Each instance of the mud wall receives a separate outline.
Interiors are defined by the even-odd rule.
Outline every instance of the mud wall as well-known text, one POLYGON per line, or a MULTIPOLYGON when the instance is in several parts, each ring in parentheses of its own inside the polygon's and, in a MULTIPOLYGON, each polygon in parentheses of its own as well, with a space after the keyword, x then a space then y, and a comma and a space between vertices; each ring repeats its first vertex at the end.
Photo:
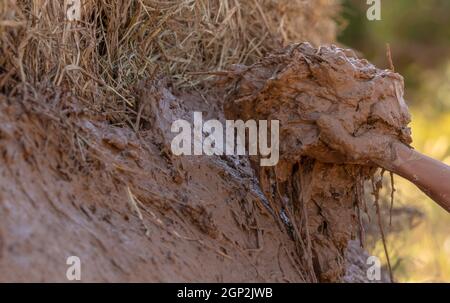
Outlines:
POLYGON ((82 263, 82 281, 293 281, 339 280, 343 273, 345 242, 354 231, 342 226, 334 212, 341 213, 347 224, 353 214, 353 190, 358 177, 348 173, 348 167, 319 163, 307 158, 285 163, 271 172, 260 172, 261 184, 247 159, 224 157, 180 159, 171 155, 165 136, 172 119, 195 110, 202 110, 222 119, 223 95, 217 95, 205 81, 212 78, 211 72, 239 63, 250 65, 268 53, 291 42, 307 40, 317 45, 334 41, 336 29, 333 17, 338 11, 333 1, 258 1, 256 6, 247 1, 195 1, 194 7, 185 7, 186 1, 175 1, 163 7, 156 1, 87 2, 81 14, 82 22, 67 22, 64 7, 58 1, 6 1, 0 2, 0 118, 0 281, 66 281, 67 256, 79 256, 82 263), (329 191, 319 191, 324 172, 338 176, 342 183, 330 186, 329 191), (283 210, 272 185, 278 185, 280 196, 293 195, 288 202, 293 205, 283 210), (277 213, 289 211, 288 220, 281 225, 277 213), (158 79, 161 74, 170 80, 163 83, 147 80, 158 79), (328 234, 328 223, 341 232, 328 234), (308 194, 316 203, 305 202, 308 194))

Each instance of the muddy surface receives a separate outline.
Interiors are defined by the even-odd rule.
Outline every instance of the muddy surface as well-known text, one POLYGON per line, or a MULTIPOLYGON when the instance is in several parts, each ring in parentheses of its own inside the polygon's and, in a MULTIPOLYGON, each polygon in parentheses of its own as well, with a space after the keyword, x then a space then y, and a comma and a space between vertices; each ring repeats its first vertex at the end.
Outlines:
POLYGON ((49 281, 66 282, 67 256, 78 256, 81 261, 81 278, 83 282, 96 281, 208 282, 215 281, 274 281, 283 282, 306 281, 297 258, 293 243, 288 234, 278 228, 274 218, 267 209, 265 198, 260 190, 248 161, 244 158, 206 157, 172 157, 167 141, 171 122, 178 115, 189 114, 189 108, 212 108, 198 95, 180 100, 157 82, 150 82, 139 89, 142 100, 142 130, 137 133, 130 128, 113 126, 105 118, 86 111, 68 95, 46 91, 34 94, 11 97, 0 96, 0 186, 0 281, 49 281))
POLYGON ((352 158, 354 165, 340 164, 349 159, 328 145, 331 141, 319 131, 318 122, 326 126, 339 121, 347 135, 360 138, 371 132, 409 142, 407 111, 397 98, 402 91, 402 77, 387 71, 381 71, 337 48, 314 49, 304 44, 273 55, 250 67, 236 67, 226 85, 228 99, 225 105, 225 117, 222 109, 224 92, 220 89, 209 96, 197 94, 174 95, 162 79, 144 82, 136 88, 137 116, 128 126, 112 125, 107 116, 86 110, 81 101, 56 88, 23 89, 0 98, 0 281, 66 281, 67 256, 79 256, 82 266, 82 281, 111 281, 234 282, 272 281, 276 282, 353 281, 365 280, 362 260, 354 255, 364 254, 353 247, 347 255, 347 245, 358 233, 358 211, 362 209, 363 182, 371 177, 375 169, 363 154, 352 158), (193 111, 204 111, 205 118, 280 119, 280 161, 276 167, 260 168, 245 156, 175 157, 170 153, 171 123, 178 118, 191 119, 193 111))
POLYGON ((344 253, 348 242, 357 235, 360 212, 363 207, 363 183, 373 177, 377 160, 392 157, 390 145, 394 142, 400 141, 407 144, 411 142, 409 124, 410 118, 407 107, 403 99, 403 78, 394 72, 378 69, 364 59, 358 59, 352 51, 338 48, 334 46, 315 48, 306 43, 290 46, 281 52, 267 57, 259 63, 251 66, 235 66, 224 82, 229 84, 228 100, 225 104, 226 118, 233 119, 280 120, 280 161, 275 168, 261 168, 257 164, 253 165, 258 173, 262 189, 281 218, 285 217, 298 247, 298 252, 303 261, 303 266, 313 281, 337 281, 345 272, 344 253))
MULTIPOLYGON (((223 69, 236 62, 252 65, 262 56, 295 41, 310 41, 316 45, 336 41, 339 4, 332 1, 193 1, 148 2, 140 1, 93 2, 82 7, 81 22, 67 22, 63 3, 56 1, 9 1, 1 1, 0 90, 0 282, 66 282, 67 258, 75 255, 81 259, 81 282, 147 282, 230 282, 363 281, 365 276, 364 252, 355 241, 347 250, 347 240, 355 235, 363 181, 371 176, 373 168, 338 164, 349 161, 335 143, 343 138, 346 146, 356 147, 354 133, 370 134, 365 128, 407 141, 404 110, 396 109, 392 121, 387 121, 384 104, 376 95, 385 87, 389 104, 394 93, 389 86, 399 76, 378 70, 342 51, 345 56, 338 60, 337 49, 322 48, 322 53, 305 45, 296 51, 274 54, 253 67, 237 67, 224 90, 204 81, 212 79, 209 72, 223 69), (248 117, 278 116, 282 121, 282 159, 277 167, 261 170, 245 157, 174 157, 170 151, 170 124, 177 118, 192 119, 192 111, 202 111, 205 119, 224 120, 223 107, 225 97, 248 117), (381 120, 369 108, 379 103, 381 120), (367 115, 355 114, 355 101, 367 115), (171 80, 152 79, 165 74, 171 80), (284 102, 277 105, 271 95, 284 102), (366 82, 365 89, 353 90, 366 82), (360 67, 350 68, 348 62, 360 67)), ((356 164, 368 164, 364 150, 355 150, 352 161, 356 164)))

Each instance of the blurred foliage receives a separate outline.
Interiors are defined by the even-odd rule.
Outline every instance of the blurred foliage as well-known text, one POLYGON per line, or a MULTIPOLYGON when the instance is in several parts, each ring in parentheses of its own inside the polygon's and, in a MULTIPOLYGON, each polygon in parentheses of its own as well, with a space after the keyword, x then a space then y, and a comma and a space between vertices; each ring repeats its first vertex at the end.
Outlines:
MULTIPOLYGON (((366 17, 366 11, 368 7, 365 0, 344 0, 343 15, 348 24, 339 37, 340 42, 358 50, 378 66, 388 68, 386 57, 386 43, 390 44, 396 70, 405 76, 405 81, 408 88, 407 93, 412 103, 420 102, 414 98, 415 91, 426 79, 422 73, 439 67, 450 58, 450 0, 408 0, 382 1, 381 10, 381 21, 368 21, 366 17)), ((440 100, 435 100, 432 105, 441 105, 440 100)), ((447 110, 450 106, 447 102, 447 110)))
MULTIPOLYGON (((382 1, 381 21, 369 21, 366 17, 367 3, 363 0, 344 0, 343 17, 347 23, 339 38, 340 43, 357 50, 365 57, 380 67, 387 68, 389 63, 386 57, 386 43, 389 43, 396 71, 403 75, 405 79, 406 98, 412 114, 413 146, 422 153, 450 164, 450 0, 408 0, 382 1)), ((424 215, 419 224, 407 224, 398 230, 386 223, 385 228, 390 232, 387 240, 395 276, 398 281, 450 281, 450 215, 433 202, 410 183, 400 177, 396 177, 396 201, 394 215, 413 209, 420 210, 424 215)), ((384 254, 382 244, 377 236, 377 241, 371 245, 372 253, 384 259, 384 254)), ((385 200, 389 199, 389 189, 384 189, 385 200)))

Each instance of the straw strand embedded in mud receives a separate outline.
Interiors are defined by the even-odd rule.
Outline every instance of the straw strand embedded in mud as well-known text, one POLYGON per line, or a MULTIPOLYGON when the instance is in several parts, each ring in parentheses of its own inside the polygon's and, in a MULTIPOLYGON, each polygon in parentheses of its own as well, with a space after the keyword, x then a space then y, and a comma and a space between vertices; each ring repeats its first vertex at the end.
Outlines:
MULTIPOLYGON (((280 191, 279 184, 277 181, 275 181, 275 185, 278 198, 278 202, 284 203, 282 209, 285 213, 293 230, 295 242, 301 246, 298 248, 298 253, 306 262, 306 268, 312 282, 318 282, 316 274, 314 270, 313 261, 312 245, 311 240, 307 215, 305 201, 303 198, 303 192, 298 188, 304 188, 298 185, 301 181, 300 177, 297 181, 297 190, 292 194, 296 194, 296 201, 302 205, 303 212, 302 213, 302 219, 300 222, 300 229, 297 225, 297 221, 295 215, 296 212, 291 210, 294 205, 286 203, 280 191), (300 231, 305 227, 306 241, 306 246, 303 240, 303 234, 305 234, 300 231), (302 221, 305 221, 303 226, 302 221)), ((279 180, 275 169, 272 169, 276 180, 279 180)), ((277 222, 281 222, 279 214, 277 222)), ((294 184, 292 190, 295 186, 294 184)))
POLYGON ((396 191, 394 179, 394 175, 391 171, 390 174, 390 184, 391 190, 390 199, 391 197, 390 205, 389 216, 390 214, 389 223, 391 226, 392 224, 392 212, 394 204, 394 196, 396 191))
MULTIPOLYGON (((377 221, 382 241, 384 251, 388 267, 389 275, 391 283, 392 282, 394 282, 394 278, 392 269, 388 250, 386 240, 385 234, 382 222, 381 213, 379 203, 379 193, 381 189, 382 185, 382 180, 376 181, 375 180, 373 175, 371 178, 372 190, 372 194, 374 197, 374 202, 376 209, 377 221)), ((382 179, 382 174, 381 177, 382 179)))

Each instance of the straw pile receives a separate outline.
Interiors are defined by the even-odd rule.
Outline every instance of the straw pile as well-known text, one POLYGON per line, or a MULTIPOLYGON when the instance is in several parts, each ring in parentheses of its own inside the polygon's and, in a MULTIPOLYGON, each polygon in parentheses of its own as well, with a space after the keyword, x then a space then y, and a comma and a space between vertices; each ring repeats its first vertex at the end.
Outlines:
POLYGON ((132 114, 135 102, 132 90, 138 81, 160 75, 168 76, 174 89, 193 89, 205 91, 209 88, 201 84, 209 76, 191 73, 220 70, 230 64, 243 63, 249 65, 266 53, 293 41, 309 41, 315 44, 333 41, 336 29, 333 17, 337 12, 337 3, 327 0, 308 1, 300 0, 169 0, 165 1, 145 0, 102 1, 86 0, 55 1, 41 0, 1 0, 0 8, 0 92, 7 95, 20 84, 35 88, 38 84, 48 87, 59 87, 69 91, 90 108, 103 112, 111 111, 128 115, 132 114), (74 2, 81 2, 81 18, 77 21, 69 21, 67 17, 74 2))

